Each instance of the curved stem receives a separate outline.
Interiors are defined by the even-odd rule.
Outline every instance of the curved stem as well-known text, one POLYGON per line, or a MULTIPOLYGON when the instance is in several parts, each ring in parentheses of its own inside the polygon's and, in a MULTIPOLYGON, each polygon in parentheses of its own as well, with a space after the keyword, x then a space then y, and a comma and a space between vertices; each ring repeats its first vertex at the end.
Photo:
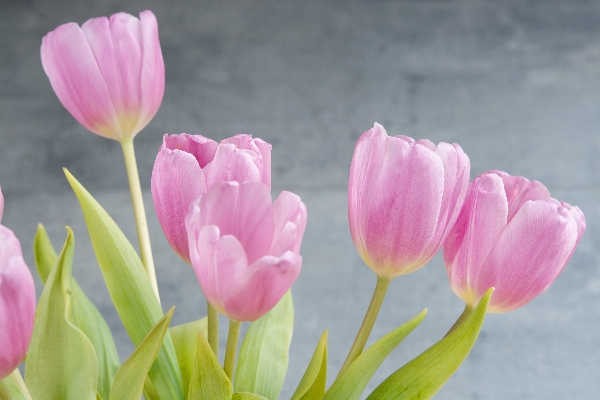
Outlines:
POLYGON ((388 278, 378 276, 376 285, 371 302, 354 342, 340 371, 338 374, 338 378, 362 352, 370 334, 384 299, 391 280, 388 278))
POLYGON ((462 324, 463 321, 472 313, 473 309, 472 307, 471 307, 467 304, 464 309, 462 314, 461 314, 457 320, 449 330, 444 336, 445 337, 449 335, 451 333, 462 324))
POLYGON ((130 189, 133 208, 139 243, 141 259, 151 283, 153 289, 160 303, 160 300, 155 272, 149 234, 138 171, 136 161, 132 137, 127 137, 120 140, 124 156, 125 163, 130 189))
POLYGON ((219 314, 215 308, 207 301, 207 314, 208 336, 208 341, 211 348, 217 359, 219 358, 219 314))
POLYGON ((229 330, 226 350, 224 362, 224 371, 231 381, 233 381, 233 376, 235 361, 236 354, 240 331, 241 326, 241 322, 230 319, 229 324, 229 330))

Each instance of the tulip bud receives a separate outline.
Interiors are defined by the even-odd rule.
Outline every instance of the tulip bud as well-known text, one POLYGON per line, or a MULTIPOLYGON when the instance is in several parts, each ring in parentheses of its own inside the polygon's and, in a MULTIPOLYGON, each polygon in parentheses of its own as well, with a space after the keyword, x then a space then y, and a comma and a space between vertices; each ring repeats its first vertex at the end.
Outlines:
POLYGON ((156 113, 162 101, 165 81, 164 64, 159 41, 156 17, 151 11, 143 11, 138 19, 126 13, 116 13, 109 18, 103 17, 90 19, 80 27, 75 23, 67 23, 48 33, 43 39, 41 49, 42 65, 56 94, 63 105, 79 123, 96 134, 116 140, 134 136, 149 123, 156 113))
POLYGON ((471 183, 464 206, 458 219, 444 246, 444 259, 452 290, 470 306, 475 306, 485 291, 491 287, 495 288, 487 312, 507 312, 521 307, 546 290, 562 270, 572 255, 585 230, 585 218, 580 209, 552 199, 546 187, 537 181, 530 181, 522 177, 512 176, 500 171, 490 171, 481 175, 471 183))
MULTIPOLYGON (((4 379, 24 360, 30 341, 34 322, 36 302, 35 288, 32 276, 23 258, 19 241, 10 229, 0 225, 0 380, 4 379)), ((0 190, 0 219, 3 211, 3 197, 0 190)))
POLYGON ((289 289, 299 274, 302 261, 299 251, 307 216, 306 208, 298 196, 284 190, 273 204, 268 187, 260 182, 216 182, 202 195, 192 203, 186 220, 191 262, 205 296, 214 308, 231 319, 238 321, 254 321, 272 309, 289 289))
POLYGON ((426 264, 437 252, 457 219, 468 187, 470 168, 470 161, 458 144, 441 143, 437 146, 427 140, 416 141, 404 136, 389 137, 382 125, 376 124, 373 128, 361 135, 356 145, 350 171, 348 202, 350 229, 355 246, 364 262, 381 277, 391 278, 412 272, 426 264))
POLYGON ((151 186, 154 204, 160 224, 167 239, 178 255, 190 264, 187 235, 185 225, 185 217, 192 201, 202 194, 216 182, 223 181, 249 181, 262 182, 270 191, 271 183, 271 145, 260 139, 252 139, 251 135, 239 135, 223 140, 218 144, 212 140, 200 135, 165 135, 153 168, 151 186))

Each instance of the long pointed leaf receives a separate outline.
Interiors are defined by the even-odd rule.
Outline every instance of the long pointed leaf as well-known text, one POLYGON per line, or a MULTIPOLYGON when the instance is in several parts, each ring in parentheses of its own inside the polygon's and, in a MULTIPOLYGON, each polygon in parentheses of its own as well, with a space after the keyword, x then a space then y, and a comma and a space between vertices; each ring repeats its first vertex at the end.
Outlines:
MULTIPOLYGON (((105 320, 99 311, 86 295, 76 280, 72 277, 72 314, 75 325, 83 331, 94 347, 98 360, 99 372, 97 389, 102 398, 108 398, 113 378, 120 366, 120 362, 113 336, 105 320)), ((39 224, 34 240, 34 247, 35 263, 42 282, 45 282, 58 257, 43 226, 39 224)))
POLYGON ((238 393, 234 393, 231 399, 232 400, 266 400, 266 398, 262 396, 252 393, 244 392, 240 392, 238 393))
POLYGON ((373 375, 385 359, 404 339, 409 334, 419 325, 427 313, 427 308, 419 314, 407 322, 381 338, 373 344, 351 363, 347 370, 338 378, 326 393, 323 400, 331 400, 335 399, 354 400, 359 398, 373 375))
POLYGON ((486 312, 493 289, 492 287, 484 295, 478 304, 456 329, 411 361, 392 374, 374 390, 367 400, 388 400, 431 399, 458 368, 469 353, 477 338, 485 317, 486 312))
POLYGON ((235 373, 234 386, 235 392, 249 392, 261 395, 270 400, 274 400, 278 398, 287 370, 289 358, 289 348, 293 330, 294 314, 291 293, 289 290, 276 306, 269 312, 251 325, 242 344, 235 373))
MULTIPOLYGON (((111 297, 119 315, 133 343, 138 346, 152 328, 164 315, 152 288, 141 261, 135 250, 113 220, 81 184, 65 169, 65 174, 80 203, 97 259, 111 297)), ((174 347, 169 333, 167 332, 160 351, 149 373, 150 378, 156 391, 161 399, 183 399, 183 391, 181 374, 179 370, 174 347)))
POLYGON ((37 307, 34 327, 26 364, 27 387, 35 400, 54 399, 77 400, 96 399, 96 393, 98 374, 97 358, 92 344, 85 335, 71 320, 72 297, 71 292, 71 274, 74 245, 72 229, 67 228, 68 233, 65 245, 57 261, 57 265, 49 275, 37 307))
POLYGON ((145 378, 160 349, 163 340, 168 330, 168 326, 173 315, 174 307, 172 307, 150 332, 125 363, 119 369, 115 377, 114 382, 110 392, 109 400, 140 400, 143 391, 145 378))
POLYGON ((208 399, 221 400, 230 400, 232 396, 232 384, 217 360, 204 335, 199 334, 197 347, 196 360, 190 383, 188 400, 204 400, 208 399))
POLYGON ((198 339, 198 335, 202 334, 205 338, 207 334, 207 317, 201 319, 173 327, 169 329, 173 340, 181 374, 184 388, 185 398, 187 398, 190 380, 193 372, 197 351, 198 339))
POLYGON ((310 362, 291 400, 320 400, 323 396, 325 392, 327 369, 327 346, 328 332, 326 329, 321 337, 310 362))

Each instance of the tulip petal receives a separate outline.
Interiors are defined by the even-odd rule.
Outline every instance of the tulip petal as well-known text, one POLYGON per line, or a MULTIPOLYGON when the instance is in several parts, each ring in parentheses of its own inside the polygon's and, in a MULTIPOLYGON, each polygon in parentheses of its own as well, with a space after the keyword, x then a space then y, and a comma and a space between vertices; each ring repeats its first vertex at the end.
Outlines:
POLYGON ((180 150, 189 153, 195 157, 200 168, 204 168, 214 158, 217 147, 217 143, 213 140, 200 135, 192 135, 183 133, 178 135, 173 135, 165 134, 163 137, 163 143, 161 148, 167 148, 173 150, 180 150))
POLYGON ((374 128, 364 133, 357 142, 350 172, 349 191, 349 216, 352 236, 359 253, 365 262, 378 274, 390 278, 413 271, 421 266, 416 263, 431 241, 436 229, 444 186, 443 164, 438 156, 426 145, 417 143, 413 144, 403 138, 389 137, 381 125, 375 124, 374 128))
MULTIPOLYGON (((253 321, 259 318, 274 307, 290 288, 297 278, 301 270, 302 256, 287 251, 280 257, 266 256, 261 258, 251 265, 241 268, 234 268, 241 266, 240 262, 228 264, 219 261, 219 273, 228 284, 219 286, 224 290, 220 295, 227 314, 230 318, 240 321, 253 321)), ((227 257, 226 253, 227 249, 219 250, 219 254, 227 257)))
POLYGON ((268 253, 273 240, 274 225, 273 220, 273 209, 270 192, 264 184, 257 182, 246 182, 241 184, 237 182, 217 182, 208 189, 208 193, 199 200, 200 220, 202 225, 214 225, 219 228, 221 236, 232 235, 236 237, 245 251, 249 264, 253 263, 259 258, 268 253))
POLYGON ((0 327, 4 327, 0 331, 0 381, 9 375, 23 360, 28 348, 32 333, 35 313, 36 299, 33 278, 23 258, 18 240, 10 229, 0 225, 0 327))
POLYGON ((480 295, 494 285, 488 286, 476 297, 472 291, 472 287, 478 278, 478 272, 495 245, 506 225, 508 207, 504 192, 502 180, 495 174, 481 174, 471 185, 461 212, 444 245, 444 259, 452 290, 467 303, 473 306, 478 303, 480 295))
POLYGON ((275 256, 279 256, 286 251, 291 251, 296 254, 299 254, 300 246, 306 225, 307 219, 307 212, 306 207, 299 196, 287 191, 282 191, 273 204, 273 211, 274 229, 273 240, 269 254, 275 256))
POLYGON ((137 127, 141 130, 154 116, 160 107, 164 95, 165 81, 165 76, 164 63, 158 35, 158 24, 155 16, 151 11, 147 10, 140 13, 141 43, 143 67, 141 71, 141 104, 140 125, 137 127))
POLYGON ((508 203, 508 221, 510 221, 526 201, 533 200, 550 200, 550 194, 547 188, 543 184, 538 181, 532 181, 520 176, 511 176, 501 171, 497 171, 498 175, 502 178, 508 203))
POLYGON ((247 181, 260 182, 260 172, 263 166, 258 167, 256 164, 260 162, 258 153, 251 150, 238 148, 234 143, 220 143, 217 148, 214 158, 204 169, 208 188, 218 181, 234 181, 243 182, 247 181))
POLYGON ((484 287, 494 286, 496 289, 491 299, 489 312, 504 312, 513 310, 522 306, 547 289, 564 267, 576 243, 578 235, 577 222, 568 210, 550 201, 530 200, 523 205, 500 236, 496 245, 481 268, 475 290, 479 296, 485 291, 484 287))
POLYGON ((202 194, 206 193, 206 185, 203 173, 195 157, 189 153, 179 150, 170 150, 163 146, 157 156, 153 169, 151 183, 152 198, 159 222, 168 241, 178 255, 188 263, 190 263, 187 234, 185 224, 185 219, 192 201, 202 194))
POLYGON ((431 241, 426 252, 422 256, 418 263, 424 265, 433 258, 440 248, 452 229, 457 220, 463 205, 469 187, 470 169, 470 160, 459 145, 455 144, 441 143, 433 149, 440 158, 442 162, 444 170, 444 189, 440 211, 434 236, 431 241))
POLYGON ((93 132, 106 137, 114 138, 114 134, 109 134, 109 126, 112 131, 121 134, 119 122, 116 117, 115 109, 111 100, 111 94, 90 46, 82 30, 74 23, 68 23, 58 27, 43 38, 41 49, 41 58, 43 67, 59 100, 78 122, 93 132))

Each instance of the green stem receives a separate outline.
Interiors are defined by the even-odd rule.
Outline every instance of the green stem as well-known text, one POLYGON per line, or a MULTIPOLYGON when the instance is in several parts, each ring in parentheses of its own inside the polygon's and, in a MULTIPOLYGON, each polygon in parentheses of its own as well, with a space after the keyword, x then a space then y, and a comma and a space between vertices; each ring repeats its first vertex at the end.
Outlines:
POLYGON ((450 329, 445 335, 444 337, 448 336, 451 333, 460 326, 465 319, 469 317, 473 310, 474 309, 467 304, 464 309, 463 312, 454 324, 450 329))
POLYGON ((17 367, 9 376, 7 376, 4 380, 0 381, 0 400, 8 399, 9 400, 14 398, 13 394, 14 395, 21 395, 16 398, 25 398, 31 400, 31 396, 27 388, 20 372, 17 367))
POLYGON ((241 322, 229 319, 229 330, 226 350, 224 362, 224 371, 231 381, 233 381, 233 376, 235 361, 236 354, 240 331, 241 326, 241 322))
POLYGON ((368 339, 384 299, 391 280, 388 278, 378 276, 376 285, 371 302, 354 342, 338 375, 338 378, 362 352, 368 339))
POLYGON ((154 265, 148 228, 140 183, 132 137, 127 137, 120 140, 122 147, 130 189, 133 208, 137 231, 141 257, 142 262, 145 268, 151 284, 158 300, 160 301, 154 265))
POLYGON ((215 308, 207 301, 207 315, 208 319, 207 323, 208 327, 208 341, 211 348, 217 359, 219 358, 219 314, 215 308))

